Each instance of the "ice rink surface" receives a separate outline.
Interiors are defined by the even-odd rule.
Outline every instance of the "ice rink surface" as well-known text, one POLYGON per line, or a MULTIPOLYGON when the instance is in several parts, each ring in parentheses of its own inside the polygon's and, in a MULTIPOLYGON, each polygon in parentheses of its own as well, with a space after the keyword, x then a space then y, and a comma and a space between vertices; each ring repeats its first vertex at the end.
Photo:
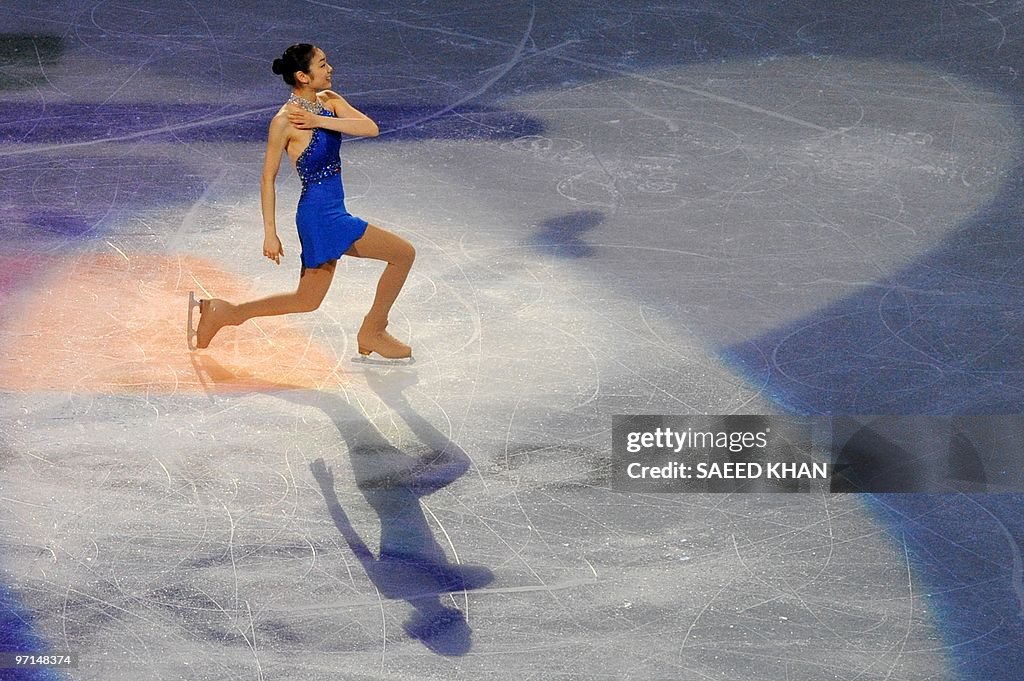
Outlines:
POLYGON ((1020 495, 626 494, 610 489, 611 421, 614 414, 1017 414, 1024 411, 1021 125, 1024 7, 1018 2, 612 2, 72 1, 6 0, 0 7, 0 343, 0 649, 73 652, 77 670, 0 670, 0 679, 352 679, 1017 680, 1024 660, 1024 519, 1020 495), (325 305, 314 314, 262 320, 223 331, 208 351, 189 353, 183 332, 188 290, 235 300, 294 288, 300 247, 291 222, 300 183, 285 163, 278 184, 278 223, 287 256, 278 268, 262 257, 259 181, 268 121, 289 93, 269 65, 289 43, 317 43, 335 66, 334 87, 381 125, 380 138, 346 141, 343 152, 350 210, 413 241, 418 258, 389 328, 413 345, 417 362, 404 368, 355 361, 355 333, 372 296, 379 264, 343 258, 325 305))

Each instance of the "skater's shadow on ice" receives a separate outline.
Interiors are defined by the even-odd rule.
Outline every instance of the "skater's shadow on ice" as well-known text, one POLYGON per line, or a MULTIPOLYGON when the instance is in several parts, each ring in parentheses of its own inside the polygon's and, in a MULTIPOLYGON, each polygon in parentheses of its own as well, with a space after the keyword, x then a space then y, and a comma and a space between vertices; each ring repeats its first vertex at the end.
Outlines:
MULTIPOLYGON (((413 373, 393 370, 388 374, 367 373, 367 384, 429 450, 423 455, 412 457, 391 444, 365 415, 337 394, 268 383, 264 391, 291 402, 320 409, 334 422, 347 445, 356 486, 377 514, 381 525, 379 552, 375 555, 353 527, 336 494, 333 471, 321 457, 309 464, 314 478, 319 485, 333 521, 380 594, 388 598, 406 600, 415 610, 404 624, 405 631, 435 653, 447 656, 465 655, 471 647, 471 633, 462 611, 441 602, 447 593, 477 589, 493 581, 493 574, 487 567, 451 564, 428 525, 420 500, 454 481, 469 469, 469 455, 414 410, 401 392, 416 381, 413 373)), ((208 356, 198 360, 204 376, 218 383, 230 383, 229 372, 208 356)))
POLYGON ((574 259, 589 257, 594 254, 594 249, 585 239, 585 235, 598 227, 606 219, 601 211, 586 210, 573 212, 546 220, 540 225, 540 229, 531 237, 531 242, 535 248, 542 252, 561 258, 574 259))

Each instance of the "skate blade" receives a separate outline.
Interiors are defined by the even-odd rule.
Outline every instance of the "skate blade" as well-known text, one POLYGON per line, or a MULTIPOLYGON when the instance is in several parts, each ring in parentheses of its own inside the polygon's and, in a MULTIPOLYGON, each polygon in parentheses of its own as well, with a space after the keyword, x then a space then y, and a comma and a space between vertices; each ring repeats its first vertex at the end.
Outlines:
POLYGON ((187 343, 190 350, 194 351, 198 349, 195 342, 197 338, 197 331, 196 327, 193 323, 194 318, 193 313, 194 309, 201 306, 200 301, 195 298, 193 291, 189 291, 189 304, 187 322, 187 343))
POLYGON ((393 359, 373 357, 366 355, 359 354, 352 358, 352 363, 374 366, 393 367, 410 366, 416 362, 414 355, 407 358, 399 358, 393 359))

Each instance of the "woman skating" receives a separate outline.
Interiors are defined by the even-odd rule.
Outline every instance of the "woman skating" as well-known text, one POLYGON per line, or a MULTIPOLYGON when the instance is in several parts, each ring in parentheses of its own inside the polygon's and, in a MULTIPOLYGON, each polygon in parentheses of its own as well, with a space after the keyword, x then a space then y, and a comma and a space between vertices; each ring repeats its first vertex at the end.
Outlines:
POLYGON ((310 44, 295 44, 273 63, 273 69, 292 89, 291 97, 271 121, 262 176, 261 192, 264 233, 263 255, 279 264, 284 252, 277 234, 275 182, 283 153, 288 153, 303 183, 295 219, 302 248, 302 266, 297 291, 238 304, 216 299, 197 301, 190 296, 190 304, 200 308, 200 319, 195 332, 189 329, 189 340, 195 339, 195 347, 206 348, 221 328, 242 323, 256 317, 313 311, 319 307, 333 280, 337 259, 344 254, 387 262, 378 283, 374 300, 357 335, 358 351, 364 356, 373 352, 390 359, 411 357, 411 348, 387 333, 388 314, 406 279, 416 253, 408 241, 348 213, 345 206, 340 161, 341 134, 368 138, 378 135, 378 125, 330 89, 332 69, 323 51, 310 44))

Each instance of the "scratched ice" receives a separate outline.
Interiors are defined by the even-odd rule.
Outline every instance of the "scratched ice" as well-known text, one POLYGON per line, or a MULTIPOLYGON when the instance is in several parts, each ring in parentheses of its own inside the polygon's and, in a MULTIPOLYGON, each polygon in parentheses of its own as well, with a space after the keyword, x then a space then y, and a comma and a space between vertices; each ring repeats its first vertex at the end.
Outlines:
POLYGON ((953 389, 959 411, 1020 410, 1020 208, 1020 19, 1013 3, 728 3, 362 3, 13 2, 0 6, 0 207, 0 294, 6 310, 0 361, 0 562, 6 625, 48 650, 78 653, 73 679, 612 679, 1011 679, 1021 660, 1021 524, 1018 497, 873 501, 849 495, 627 495, 609 490, 611 415, 828 411, 851 402, 870 410, 942 412, 953 389), (267 120, 287 94, 268 66, 286 44, 302 39, 324 46, 335 68, 335 87, 382 124, 381 138, 345 143, 346 186, 352 211, 409 237, 419 256, 389 329, 414 346, 418 362, 404 369, 354 362, 354 333, 373 293, 378 265, 343 259, 330 296, 317 313, 226 330, 211 351, 190 356, 184 342, 185 291, 240 298, 294 287, 299 248, 290 217, 300 186, 287 166, 278 184, 279 224, 287 255, 281 268, 260 259, 259 180, 267 120), (866 330, 889 321, 869 299, 873 290, 906 303, 907 322, 882 331, 920 355, 878 352, 866 330), (861 354, 832 352, 839 337, 861 354))

